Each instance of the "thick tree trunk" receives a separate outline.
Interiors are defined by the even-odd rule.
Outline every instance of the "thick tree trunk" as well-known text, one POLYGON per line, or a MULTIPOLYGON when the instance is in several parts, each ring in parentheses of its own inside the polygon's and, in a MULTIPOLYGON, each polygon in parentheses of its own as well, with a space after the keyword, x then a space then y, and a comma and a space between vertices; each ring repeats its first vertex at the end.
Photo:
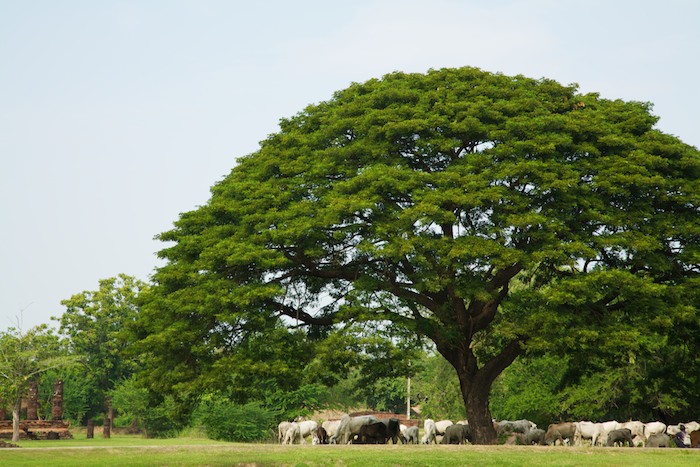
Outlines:
POLYGON ((492 385, 498 375, 515 360, 522 350, 519 341, 515 340, 510 343, 498 354, 479 368, 476 358, 471 349, 466 345, 460 348, 438 349, 441 353, 455 368, 459 378, 461 390, 467 413, 468 419, 474 438, 474 444, 494 444, 498 441, 489 407, 489 398, 492 385))
POLYGON ((471 391, 464 396, 469 424, 473 435, 475 444, 496 444, 497 440, 497 434, 494 427, 489 407, 490 385, 473 385, 471 391))
MULTIPOLYGON (((467 413, 467 417, 474 439, 474 444, 486 444, 484 445, 496 444, 497 439, 496 432, 493 425, 492 418, 489 407, 489 400, 492 381, 484 380, 482 371, 470 372, 463 367, 458 369, 458 374, 460 382, 461 390, 467 413)), ((471 367, 476 368, 475 364, 471 367)))

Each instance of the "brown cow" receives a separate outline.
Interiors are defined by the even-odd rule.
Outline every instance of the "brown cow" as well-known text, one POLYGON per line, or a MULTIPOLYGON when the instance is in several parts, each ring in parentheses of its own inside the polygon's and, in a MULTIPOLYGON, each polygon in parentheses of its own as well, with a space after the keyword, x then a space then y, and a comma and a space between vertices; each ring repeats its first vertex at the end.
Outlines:
POLYGON ((691 446, 690 444, 691 449, 692 448, 700 448, 700 431, 694 431, 690 433, 691 446))
POLYGON ((552 424, 549 425, 544 437, 545 443, 551 445, 556 444, 556 441, 559 441, 563 444, 564 439, 568 439, 570 442, 574 440, 573 439, 575 433, 576 427, 575 423, 571 422, 564 422, 566 423, 552 424))

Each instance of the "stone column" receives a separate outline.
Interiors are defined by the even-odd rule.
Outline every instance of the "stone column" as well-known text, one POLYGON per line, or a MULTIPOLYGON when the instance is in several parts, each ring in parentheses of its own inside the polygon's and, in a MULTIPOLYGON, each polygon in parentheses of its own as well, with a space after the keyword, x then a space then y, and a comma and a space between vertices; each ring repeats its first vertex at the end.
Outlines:
POLYGON ((54 388, 54 392, 52 402, 52 420, 62 420, 63 416, 63 381, 59 379, 55 381, 54 388))
POLYGON ((38 420, 38 381, 29 381, 29 387, 27 403, 27 420, 38 420))

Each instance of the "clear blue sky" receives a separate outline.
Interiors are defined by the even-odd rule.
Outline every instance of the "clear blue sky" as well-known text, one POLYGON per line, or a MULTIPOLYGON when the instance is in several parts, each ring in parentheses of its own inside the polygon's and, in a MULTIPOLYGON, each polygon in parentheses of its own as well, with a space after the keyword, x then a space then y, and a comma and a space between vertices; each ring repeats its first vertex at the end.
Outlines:
POLYGON ((475 66, 487 71, 551 78, 565 84, 576 82, 584 92, 598 91, 603 97, 653 102, 660 129, 699 147, 700 93, 700 2, 693 0, 533 0, 529 1, 423 0, 286 1, 162 0, 0 0, 0 304, 0 331, 15 325, 20 316, 24 330, 64 313, 60 301, 84 290, 97 290, 98 280, 124 273, 146 280, 158 264, 155 254, 162 246, 152 237, 170 228, 179 215, 207 202, 210 187, 229 172, 238 157, 256 151, 259 141, 277 130, 278 121, 303 109, 306 105, 329 99, 335 90, 393 71, 423 72, 431 68, 475 66))

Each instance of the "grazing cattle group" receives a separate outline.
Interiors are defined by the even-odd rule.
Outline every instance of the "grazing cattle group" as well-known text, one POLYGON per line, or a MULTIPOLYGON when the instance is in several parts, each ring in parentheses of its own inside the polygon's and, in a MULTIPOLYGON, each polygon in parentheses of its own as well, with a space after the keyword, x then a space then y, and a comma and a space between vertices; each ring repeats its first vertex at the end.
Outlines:
MULTIPOLYGON (((700 423, 694 421, 675 425, 667 425, 658 421, 646 423, 631 421, 621 423, 616 421, 598 422, 587 421, 556 423, 550 424, 545 431, 528 420, 504 421, 494 421, 494 427, 500 441, 508 444, 553 445, 629 446, 664 447, 674 446, 685 447, 700 447, 700 423)), ((353 416, 345 415, 339 420, 326 421, 322 424, 309 420, 282 421, 278 427, 278 442, 285 444, 305 444, 308 437, 313 444, 419 444, 419 426, 405 426, 396 418, 378 418, 372 415, 353 416)), ((473 435, 467 421, 453 422, 449 420, 436 421, 427 418, 423 424, 422 444, 470 444, 474 442, 473 435)))

